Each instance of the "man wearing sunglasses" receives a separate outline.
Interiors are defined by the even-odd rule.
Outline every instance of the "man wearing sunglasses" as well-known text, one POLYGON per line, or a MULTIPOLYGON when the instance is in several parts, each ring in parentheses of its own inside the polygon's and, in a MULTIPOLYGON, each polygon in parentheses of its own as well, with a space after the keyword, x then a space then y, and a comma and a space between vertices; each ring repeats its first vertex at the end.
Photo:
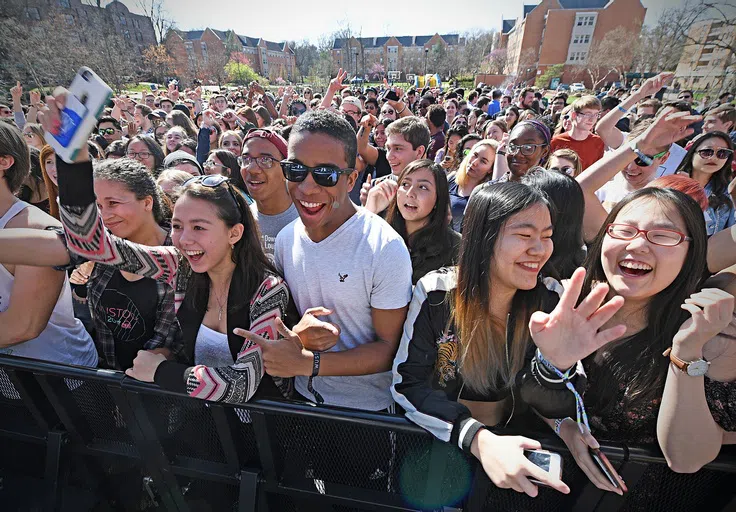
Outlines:
POLYGON ((104 116, 98 122, 98 134, 105 142, 104 147, 115 141, 120 140, 123 138, 122 128, 119 121, 110 116, 104 116))
POLYGON ((286 279, 298 310, 304 317, 283 342, 269 345, 263 353, 267 373, 272 359, 282 375, 296 376, 296 391, 311 401, 372 411, 388 410, 394 405, 390 392, 392 362, 399 342, 411 293, 411 264, 409 254, 400 236, 381 219, 351 202, 347 194, 355 184, 357 148, 355 133, 347 121, 329 111, 315 110, 301 116, 293 126, 288 143, 288 156, 281 164, 290 194, 299 214, 299 219, 285 227, 277 236, 275 252, 276 265, 286 279))
POLYGON ((550 148, 551 152, 561 149, 573 149, 578 155, 584 170, 604 156, 605 145, 602 139, 597 135, 592 133, 593 129, 597 122, 602 108, 600 100, 594 96, 588 95, 575 100, 572 105, 571 118, 572 126, 569 132, 560 134, 552 138, 550 148))

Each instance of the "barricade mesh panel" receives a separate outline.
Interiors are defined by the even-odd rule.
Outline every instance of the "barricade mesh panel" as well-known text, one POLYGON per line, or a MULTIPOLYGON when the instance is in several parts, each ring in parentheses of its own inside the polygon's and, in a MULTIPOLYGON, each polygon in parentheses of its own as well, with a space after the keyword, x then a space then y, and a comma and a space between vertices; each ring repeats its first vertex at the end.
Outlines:
POLYGON ((239 488, 235 485, 228 485, 223 483, 185 477, 179 476, 177 480, 180 489, 191 512, 223 512, 238 511, 239 488))
POLYGON ((569 495, 565 495, 555 490, 538 485, 539 492, 537 498, 532 498, 525 494, 520 493, 511 489, 502 489, 495 487, 491 482, 484 508, 485 512, 565 512, 571 510, 574 501, 577 496, 589 482, 586 475, 580 470, 572 456, 568 453, 560 453, 563 459, 563 471, 562 480, 569 486, 571 491, 569 495))
POLYGON ((235 434, 239 439, 244 449, 243 458, 244 464, 253 467, 260 467, 261 463, 259 457, 257 443, 250 415, 248 410, 236 408, 235 411, 239 425, 235 434))
POLYGON ((154 426, 158 437, 168 457, 172 460, 179 456, 201 459, 213 462, 222 463, 226 461, 213 418, 208 404, 201 400, 154 395, 141 395, 146 411, 154 426))
POLYGON ((410 434, 319 419, 277 414, 273 419, 275 456, 285 462, 281 476, 282 482, 306 485, 330 495, 331 483, 399 495, 406 505, 419 508, 430 508, 457 503, 464 498, 472 483, 472 467, 464 455, 455 448, 442 443, 439 448, 444 452, 438 459, 445 469, 442 482, 427 482, 432 446, 432 437, 420 434, 410 434))
POLYGON ((126 423, 112 396, 105 385, 92 381, 84 381, 65 379, 73 397, 81 412, 93 433, 93 442, 102 445, 111 445, 125 453, 137 455, 138 451, 132 439, 126 423))
POLYGON ((736 492, 736 473, 728 473, 702 469, 695 474, 679 474, 672 471, 664 464, 651 464, 644 473, 634 489, 630 489, 625 503, 620 512, 690 512, 695 511, 708 512, 721 510, 734 496, 736 492))
POLYGON ((0 369, 0 430, 20 433, 32 436, 42 437, 46 434, 42 430, 25 404, 22 400, 18 392, 5 371, 0 369))

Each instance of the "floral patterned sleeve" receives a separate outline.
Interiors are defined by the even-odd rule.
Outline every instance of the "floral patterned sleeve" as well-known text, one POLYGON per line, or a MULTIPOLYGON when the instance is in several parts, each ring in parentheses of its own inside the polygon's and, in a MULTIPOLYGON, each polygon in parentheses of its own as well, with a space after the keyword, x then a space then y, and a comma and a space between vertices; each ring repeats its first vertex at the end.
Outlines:
POLYGON ((736 382, 724 382, 714 381, 705 376, 705 390, 706 400, 712 415, 717 424, 727 432, 736 432, 736 382))

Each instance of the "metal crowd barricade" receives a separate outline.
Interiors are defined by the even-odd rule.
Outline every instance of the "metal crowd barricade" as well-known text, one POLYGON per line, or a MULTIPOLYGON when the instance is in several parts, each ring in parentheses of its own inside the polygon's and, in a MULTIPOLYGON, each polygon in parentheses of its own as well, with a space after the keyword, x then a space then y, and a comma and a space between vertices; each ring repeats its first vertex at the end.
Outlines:
POLYGON ((561 441, 546 433, 522 433, 540 440, 545 447, 563 454, 564 478, 573 492, 566 496, 544 487, 535 499, 493 486, 475 460, 398 416, 284 401, 259 401, 238 406, 206 402, 161 390, 157 386, 129 379, 120 372, 75 367, 0 355, 0 448, 35 446, 40 458, 4 457, 8 452, 0 449, 0 510, 85 510, 75 502, 80 485, 93 502, 118 510, 236 510, 241 511, 462 510, 470 512, 545 511, 721 511, 736 510, 736 450, 725 446, 719 458, 692 476, 670 472, 658 448, 607 444, 602 447, 628 484, 631 492, 625 498, 596 489, 581 472, 561 441), (43 486, 16 486, 2 486, 23 472, 35 477, 43 486), (34 508, 16 499, 18 495, 36 498, 34 508))

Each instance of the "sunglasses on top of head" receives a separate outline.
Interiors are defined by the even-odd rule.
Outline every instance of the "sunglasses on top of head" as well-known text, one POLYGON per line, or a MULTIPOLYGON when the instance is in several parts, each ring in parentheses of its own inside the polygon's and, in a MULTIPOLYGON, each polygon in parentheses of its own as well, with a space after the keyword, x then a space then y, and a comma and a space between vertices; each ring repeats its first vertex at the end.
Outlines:
POLYGON ((217 175, 212 174, 206 175, 195 176, 189 179, 182 184, 182 190, 195 183, 210 188, 216 188, 225 182, 228 191, 237 208, 241 215, 241 219, 244 216, 243 211, 230 182, 231 181, 229 177, 222 175, 217 175))
POLYGON ((332 187, 336 185, 341 174, 350 174, 355 170, 350 168, 342 169, 336 167, 324 165, 315 167, 310 167, 300 163, 287 160, 280 161, 284 176, 288 181, 297 183, 303 182, 310 172, 316 184, 323 187, 332 187))

